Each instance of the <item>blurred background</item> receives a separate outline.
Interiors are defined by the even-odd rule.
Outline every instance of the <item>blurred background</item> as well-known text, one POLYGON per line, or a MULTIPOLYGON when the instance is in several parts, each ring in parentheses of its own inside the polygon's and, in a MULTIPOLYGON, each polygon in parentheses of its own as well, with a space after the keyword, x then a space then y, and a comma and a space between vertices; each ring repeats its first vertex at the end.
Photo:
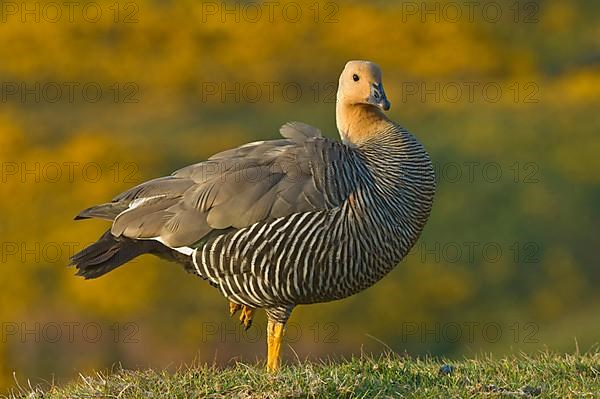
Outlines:
POLYGON ((265 359, 265 315, 260 313, 248 333, 229 317, 227 303, 209 284, 160 259, 144 256, 98 280, 83 281, 67 265, 69 256, 95 240, 109 226, 103 221, 74 222, 72 218, 83 208, 106 201, 133 185, 202 160, 216 152, 251 141, 277 138, 279 125, 294 119, 320 127, 328 137, 337 137, 334 109, 338 74, 348 59, 368 59, 381 64, 387 94, 393 105, 388 115, 413 132, 426 145, 436 166, 438 191, 430 222, 410 255, 386 278, 367 291, 343 301, 296 309, 290 322, 284 361, 338 357, 389 350, 414 356, 429 354, 453 357, 530 352, 545 348, 567 352, 588 349, 600 340, 599 266, 600 166, 600 3, 589 1, 370 1, 216 2, 139 0, 78 2, 2 2, 0 19, 0 268, 0 390, 17 383, 64 382, 78 374, 115 366, 172 369, 191 362, 225 364, 237 360, 265 359))

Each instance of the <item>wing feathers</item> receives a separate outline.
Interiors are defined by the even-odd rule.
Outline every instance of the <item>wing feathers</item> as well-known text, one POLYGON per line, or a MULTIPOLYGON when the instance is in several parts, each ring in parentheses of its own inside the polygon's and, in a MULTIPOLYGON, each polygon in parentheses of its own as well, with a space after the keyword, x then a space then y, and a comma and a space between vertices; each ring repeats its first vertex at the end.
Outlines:
POLYGON ((294 213, 328 209, 339 204, 339 197, 331 198, 332 184, 331 179, 348 149, 345 145, 322 138, 320 129, 298 122, 290 122, 281 127, 280 131, 284 139, 252 143, 216 154, 207 161, 182 168, 171 175, 143 183, 115 197, 112 204, 105 204, 83 211, 79 217, 103 217, 114 221, 110 232, 116 237, 123 236, 135 239, 145 239, 154 238, 171 247, 189 246, 215 234, 237 228, 246 227, 258 222, 288 216, 294 213))
POLYGON ((313 126, 300 122, 289 122, 280 127, 280 134, 284 137, 291 139, 300 140, 304 140, 308 138, 315 137, 322 137, 321 131, 317 128, 313 126))

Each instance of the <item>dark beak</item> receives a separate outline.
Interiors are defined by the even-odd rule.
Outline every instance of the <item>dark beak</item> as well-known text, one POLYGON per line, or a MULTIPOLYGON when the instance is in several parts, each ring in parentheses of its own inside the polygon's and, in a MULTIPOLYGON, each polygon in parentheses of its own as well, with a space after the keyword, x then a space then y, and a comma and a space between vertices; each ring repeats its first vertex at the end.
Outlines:
POLYGON ((390 109, 391 105, 386 96, 385 92, 381 83, 377 84, 373 83, 371 86, 370 95, 368 99, 368 103, 378 107, 385 111, 390 109))

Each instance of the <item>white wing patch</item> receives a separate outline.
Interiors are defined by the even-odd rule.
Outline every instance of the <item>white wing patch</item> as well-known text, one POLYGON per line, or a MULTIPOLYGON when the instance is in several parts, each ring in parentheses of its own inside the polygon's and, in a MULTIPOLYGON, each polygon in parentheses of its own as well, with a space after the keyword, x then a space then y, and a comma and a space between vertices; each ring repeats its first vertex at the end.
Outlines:
POLYGON ((155 199, 162 198, 166 196, 167 195, 161 194, 163 195, 157 195, 148 197, 138 198, 130 202, 128 206, 128 210, 130 210, 138 207, 142 205, 155 199))
POLYGON ((155 240, 170 248, 183 254, 187 256, 191 256, 194 251, 194 249, 186 246, 178 247, 172 247, 168 245, 164 242, 160 236, 158 237, 147 238, 150 239, 155 240))

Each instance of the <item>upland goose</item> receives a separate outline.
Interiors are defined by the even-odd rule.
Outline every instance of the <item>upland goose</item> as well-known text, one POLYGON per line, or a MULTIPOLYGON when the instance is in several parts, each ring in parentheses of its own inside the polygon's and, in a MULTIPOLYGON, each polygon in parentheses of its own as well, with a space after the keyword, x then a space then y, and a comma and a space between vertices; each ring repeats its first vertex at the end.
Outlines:
POLYGON ((405 257, 420 235, 430 213, 435 187, 433 167, 427 152, 412 134, 385 116, 390 104, 383 89, 380 67, 369 61, 349 61, 341 73, 337 95, 336 120, 342 142, 323 138, 319 129, 294 121, 280 127, 281 139, 251 143, 216 154, 206 161, 183 168, 170 175, 145 182, 117 196, 110 202, 83 210, 75 219, 96 218, 111 220, 112 226, 97 241, 72 257, 72 262, 84 278, 97 278, 142 254, 149 253, 180 263, 189 272, 205 279, 229 300, 232 315, 241 310, 240 322, 249 327, 255 309, 262 308, 267 312, 268 370, 279 368, 279 355, 285 324, 295 306, 338 300, 360 292, 385 276, 405 257))

